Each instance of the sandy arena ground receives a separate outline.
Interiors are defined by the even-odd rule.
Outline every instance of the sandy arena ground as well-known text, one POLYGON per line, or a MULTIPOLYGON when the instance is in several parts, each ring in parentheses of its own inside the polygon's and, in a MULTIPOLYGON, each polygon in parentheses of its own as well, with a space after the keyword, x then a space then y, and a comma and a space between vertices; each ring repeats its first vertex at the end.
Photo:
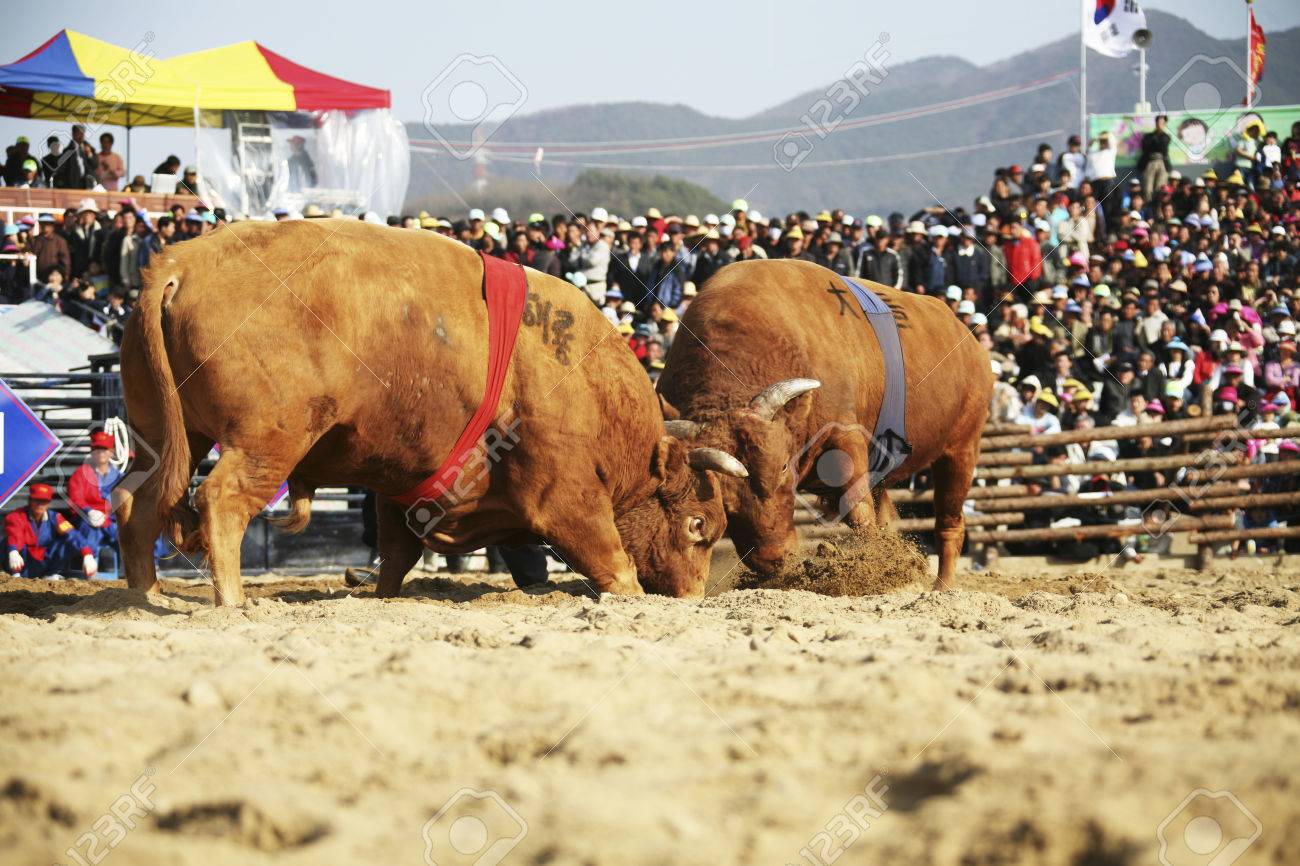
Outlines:
POLYGON ((1229 843, 1247 846, 1238 863, 1300 863, 1300 570, 1271 560, 1230 563, 1207 575, 1152 564, 1099 575, 1004 563, 999 574, 960 574, 960 591, 933 595, 914 585, 877 596, 831 598, 798 591, 733 591, 699 602, 585 597, 577 580, 525 594, 499 578, 415 578, 400 601, 376 601, 368 588, 350 594, 339 578, 256 580, 246 609, 214 609, 203 586, 169 581, 165 597, 148 599, 119 585, 0 580, 0 852, 4 864, 151 864, 749 864, 886 863, 1146 864, 1160 862, 1159 829, 1169 842, 1164 863, 1206 863, 1229 843))

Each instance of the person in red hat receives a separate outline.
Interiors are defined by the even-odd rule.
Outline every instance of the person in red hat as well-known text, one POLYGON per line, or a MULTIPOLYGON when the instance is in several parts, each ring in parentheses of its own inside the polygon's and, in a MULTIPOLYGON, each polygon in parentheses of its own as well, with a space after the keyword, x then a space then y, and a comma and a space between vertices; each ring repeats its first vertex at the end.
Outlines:
POLYGON ((88 460, 76 470, 68 481, 68 500, 73 507, 93 529, 103 529, 111 520, 111 490, 120 480, 123 474, 111 462, 115 446, 114 436, 99 430, 91 435, 91 451, 88 460))
POLYGON ((7 514, 4 521, 8 572, 13 575, 34 578, 59 578, 62 571, 74 571, 78 552, 82 558, 81 571, 88 577, 93 577, 97 571, 97 561, 90 547, 80 545, 76 530, 66 518, 49 508, 54 492, 49 485, 38 483, 30 486, 27 506, 7 514))

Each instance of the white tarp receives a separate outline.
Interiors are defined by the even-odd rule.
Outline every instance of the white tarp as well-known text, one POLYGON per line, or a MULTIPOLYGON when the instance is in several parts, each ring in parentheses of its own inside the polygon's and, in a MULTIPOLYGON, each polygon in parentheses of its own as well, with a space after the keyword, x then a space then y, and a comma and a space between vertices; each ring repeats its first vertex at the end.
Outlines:
POLYGON ((410 171, 410 152, 405 127, 386 109, 351 112, 333 111, 306 113, 257 113, 256 141, 250 137, 244 151, 236 152, 235 119, 226 115, 223 127, 202 126, 196 132, 197 165, 205 199, 214 206, 255 217, 266 217, 277 207, 299 212, 311 204, 328 211, 337 206, 349 214, 372 210, 382 216, 400 214, 406 195, 410 171))
POLYGON ((75 368, 87 368, 88 356, 113 352, 117 347, 109 340, 43 302, 32 300, 19 305, 0 305, 0 373, 43 372, 68 372, 75 368))

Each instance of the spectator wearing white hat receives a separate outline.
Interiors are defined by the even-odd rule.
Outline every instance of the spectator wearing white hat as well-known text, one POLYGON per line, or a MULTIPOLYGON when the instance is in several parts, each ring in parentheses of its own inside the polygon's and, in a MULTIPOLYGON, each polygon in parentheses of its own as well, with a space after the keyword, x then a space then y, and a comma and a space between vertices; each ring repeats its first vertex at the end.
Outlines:
POLYGON ((956 314, 959 305, 963 297, 962 288, 954 284, 947 287, 943 293, 943 297, 947 306, 956 314))
POLYGON ((976 309, 974 301, 968 300, 962 300, 958 303, 955 311, 957 316, 967 328, 972 326, 972 319, 976 314, 976 309))
POLYGON ((974 230, 968 226, 961 230, 955 251, 952 256, 953 280, 956 284, 964 288, 974 289, 982 303, 989 304, 989 271, 991 263, 988 252, 976 244, 974 230))
POLYGON ((598 306, 603 306, 611 257, 611 245, 614 233, 602 226, 609 215, 601 208, 595 208, 590 218, 580 224, 584 231, 580 248, 577 257, 577 264, 586 279, 584 290, 590 299, 598 306))
POLYGON ((904 267, 904 283, 909 290, 923 293, 929 274, 930 248, 928 243, 926 226, 919 220, 913 220, 907 224, 905 231, 906 239, 903 249, 899 251, 904 267))
POLYGON ((475 249, 482 249, 485 244, 484 240, 486 215, 481 208, 471 208, 467 214, 466 223, 466 230, 461 235, 462 239, 469 245, 475 249))
POLYGON ((93 197, 82 200, 79 206, 75 225, 65 227, 65 236, 71 256, 72 270, 70 276, 80 276, 86 272, 91 262, 100 260, 102 249, 106 234, 98 222, 99 209, 93 197))
POLYGON ((949 273, 951 269, 948 260, 948 245, 949 237, 946 227, 936 224, 929 231, 930 241, 927 259, 925 263, 924 279, 918 283, 918 291, 922 293, 935 294, 942 292, 949 283, 949 273))

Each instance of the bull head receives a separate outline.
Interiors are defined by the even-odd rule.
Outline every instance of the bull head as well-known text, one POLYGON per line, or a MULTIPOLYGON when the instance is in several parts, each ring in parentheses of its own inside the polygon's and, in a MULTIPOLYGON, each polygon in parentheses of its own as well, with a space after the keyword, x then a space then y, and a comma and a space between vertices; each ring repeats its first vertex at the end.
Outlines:
POLYGON ((646 501, 618 519, 619 532, 626 550, 633 559, 641 585, 649 592, 681 597, 703 596, 707 585, 712 548, 724 531, 726 522, 722 486, 725 478, 745 478, 749 473, 740 460, 720 449, 708 447, 689 448, 677 438, 665 435, 661 438, 651 462, 651 474, 657 482, 657 490, 646 501))
POLYGON ((793 378, 774 383, 755 395, 745 407, 734 409, 704 423, 684 418, 665 422, 665 433, 678 439, 715 447, 692 449, 690 465, 717 470, 730 477, 748 480, 723 484, 728 534, 736 544, 739 552, 751 551, 745 562, 764 574, 774 571, 797 542, 793 523, 794 487, 799 479, 791 477, 787 466, 803 446, 801 426, 812 404, 798 399, 821 387, 820 381, 809 378, 793 378), (742 474, 720 468, 732 464, 748 470, 742 474), (702 452, 714 452, 706 458, 702 452))

